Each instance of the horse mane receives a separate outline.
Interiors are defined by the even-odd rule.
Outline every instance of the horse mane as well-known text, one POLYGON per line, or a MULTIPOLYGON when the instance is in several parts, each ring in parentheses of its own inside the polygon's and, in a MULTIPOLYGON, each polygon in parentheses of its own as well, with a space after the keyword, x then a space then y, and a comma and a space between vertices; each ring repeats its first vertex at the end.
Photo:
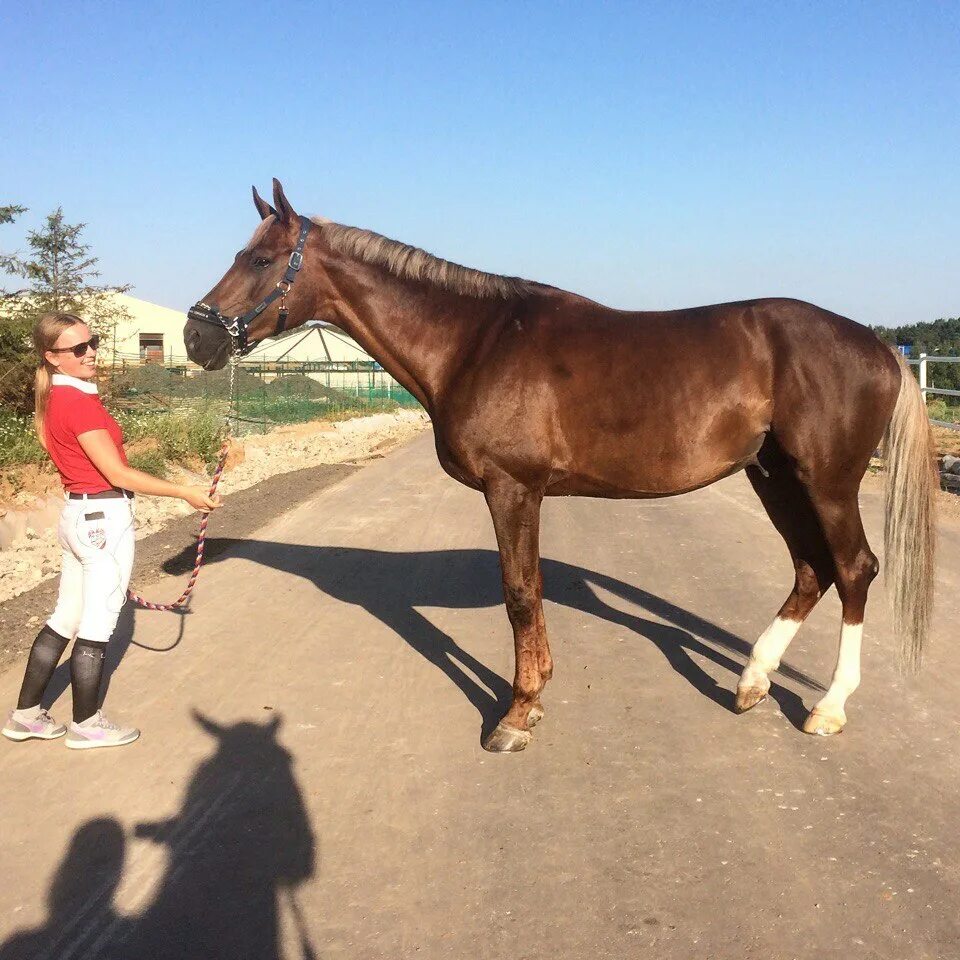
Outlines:
POLYGON ((312 221, 322 229, 323 238, 333 250, 349 258, 384 268, 398 278, 431 283, 458 294, 479 298, 501 299, 526 296, 543 286, 532 281, 489 273, 457 264, 437 257, 419 248, 393 240, 369 230, 342 225, 316 216, 312 221))

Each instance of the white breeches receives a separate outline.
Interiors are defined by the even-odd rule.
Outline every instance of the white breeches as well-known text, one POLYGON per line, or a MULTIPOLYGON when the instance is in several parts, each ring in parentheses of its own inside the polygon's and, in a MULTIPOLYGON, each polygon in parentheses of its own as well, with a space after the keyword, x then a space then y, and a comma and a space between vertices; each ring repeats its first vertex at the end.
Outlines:
POLYGON ((126 597, 134 556, 134 511, 132 499, 66 500, 59 522, 59 540, 63 550, 61 575, 57 605, 47 624, 62 636, 72 639, 77 637, 94 642, 107 643, 114 630, 126 597))

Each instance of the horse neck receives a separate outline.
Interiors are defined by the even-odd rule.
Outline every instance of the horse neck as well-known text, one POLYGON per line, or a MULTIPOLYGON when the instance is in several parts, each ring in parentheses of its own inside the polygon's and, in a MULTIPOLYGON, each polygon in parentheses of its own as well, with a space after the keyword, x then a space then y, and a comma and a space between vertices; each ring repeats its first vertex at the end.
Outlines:
POLYGON ((485 300, 453 293, 431 283, 406 280, 395 277, 384 268, 352 261, 343 261, 326 268, 340 295, 337 323, 349 334, 430 412, 487 330, 493 315, 503 311, 505 301, 485 300))

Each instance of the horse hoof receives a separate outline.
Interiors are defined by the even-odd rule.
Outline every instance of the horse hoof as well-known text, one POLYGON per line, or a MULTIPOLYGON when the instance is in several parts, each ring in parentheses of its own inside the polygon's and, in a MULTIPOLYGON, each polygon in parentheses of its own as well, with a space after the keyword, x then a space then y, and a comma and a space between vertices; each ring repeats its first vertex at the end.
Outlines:
POLYGON ((764 688, 756 686, 744 688, 737 687, 736 699, 734 707, 736 713, 741 714, 751 709, 761 702, 766 698, 769 688, 764 688))
POLYGON ((481 745, 485 750, 496 753, 517 752, 524 750, 531 740, 531 733, 507 726, 501 722, 481 745))
POLYGON ((838 715, 818 712, 815 708, 804 721, 803 731, 808 734, 820 736, 831 736, 841 732, 846 722, 846 717, 842 713, 838 715))
POLYGON ((527 722, 529 728, 533 728, 544 716, 544 709, 539 703, 533 705, 528 713, 527 722))

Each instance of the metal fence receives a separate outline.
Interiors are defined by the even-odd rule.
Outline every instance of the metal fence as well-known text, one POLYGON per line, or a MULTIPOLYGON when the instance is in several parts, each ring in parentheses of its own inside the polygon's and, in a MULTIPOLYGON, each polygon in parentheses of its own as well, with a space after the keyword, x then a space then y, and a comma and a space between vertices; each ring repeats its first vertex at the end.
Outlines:
POLYGON ((122 361, 107 368, 111 406, 132 414, 182 411, 213 407, 225 413, 230 407, 236 433, 266 432, 276 425, 327 418, 340 419, 350 416, 421 406, 417 400, 374 361, 241 361, 236 370, 233 397, 228 396, 230 388, 230 369, 208 372, 184 363, 141 363, 122 361))
MULTIPOLYGON (((932 386, 929 368, 931 364, 960 364, 960 357, 952 357, 932 356, 925 353, 920 353, 917 359, 906 359, 909 365, 917 367, 919 385, 925 401, 929 400, 930 395, 942 396, 949 398, 960 398, 960 390, 949 388, 932 386)), ((952 419, 942 419, 931 417, 932 421, 938 425, 960 430, 960 422, 952 419)), ((960 420, 960 406, 955 405, 944 408, 951 414, 957 414, 960 420)))

